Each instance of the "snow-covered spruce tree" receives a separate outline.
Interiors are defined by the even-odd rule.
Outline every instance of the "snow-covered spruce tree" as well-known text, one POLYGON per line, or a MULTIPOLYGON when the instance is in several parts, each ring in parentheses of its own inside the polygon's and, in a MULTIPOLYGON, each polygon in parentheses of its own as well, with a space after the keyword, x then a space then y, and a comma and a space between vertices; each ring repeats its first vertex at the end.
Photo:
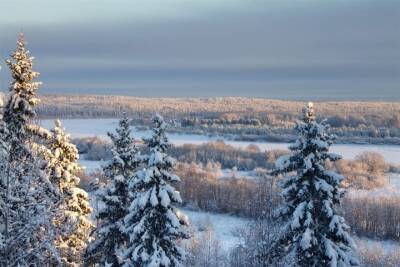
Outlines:
POLYGON ((280 211, 280 215, 284 222, 281 236, 275 244, 273 257, 286 255, 295 259, 294 266, 353 266, 358 265, 357 259, 353 257, 352 252, 354 244, 349 234, 349 227, 345 223, 344 218, 337 214, 335 206, 339 204, 344 192, 340 187, 341 182, 345 177, 325 168, 326 161, 335 161, 341 159, 339 155, 329 153, 329 148, 335 138, 327 133, 328 127, 324 120, 320 123, 316 122, 313 104, 309 103, 304 112, 303 120, 297 124, 295 128, 299 135, 294 145, 290 146, 292 154, 278 159, 276 164, 275 175, 283 174, 284 177, 281 184, 283 191, 284 204, 280 211))
POLYGON ((35 116, 34 107, 38 101, 36 94, 40 83, 35 81, 39 74, 32 70, 33 59, 26 49, 22 34, 17 43, 17 49, 6 62, 10 69, 13 78, 10 88, 10 96, 4 109, 1 125, 1 131, 2 157, 0 180, 0 230, 4 244, 0 247, 0 266, 44 266, 51 258, 58 257, 52 242, 53 228, 51 222, 52 201, 43 189, 43 185, 49 180, 41 168, 43 164, 42 159, 35 157, 32 145, 32 135, 28 128, 35 116))
POLYGON ((55 243, 61 258, 61 262, 63 266, 79 266, 83 261, 83 255, 89 242, 89 237, 92 226, 89 216, 92 210, 90 206, 88 194, 82 189, 78 187, 80 180, 76 175, 82 170, 78 163, 79 155, 76 146, 70 142, 69 135, 66 134, 59 120, 55 120, 55 126, 51 131, 51 136, 48 145, 49 153, 50 151, 48 168, 51 183, 55 188, 57 192, 58 200, 56 204, 57 208, 53 218, 53 222, 56 227, 56 234, 55 243))
POLYGON ((128 214, 129 200, 129 193, 128 184, 130 180, 135 179, 135 174, 141 161, 139 152, 131 135, 131 131, 130 120, 124 115, 116 129, 116 134, 112 133, 107 133, 112 140, 113 148, 112 150, 113 156, 112 160, 103 169, 105 176, 109 179, 109 183, 104 189, 100 191, 98 196, 100 201, 104 204, 97 214, 98 225, 94 233, 95 240, 91 243, 87 252, 88 262, 100 263, 101 265, 120 266, 119 254, 126 244, 128 239, 127 235, 120 230, 124 217, 128 214))
POLYGON ((145 160, 146 168, 138 172, 137 178, 130 181, 130 189, 133 194, 132 202, 129 208, 129 214, 125 217, 123 230, 129 235, 129 243, 123 254, 124 260, 124 266, 146 267, 148 266, 157 267, 180 266, 185 259, 185 251, 176 243, 180 239, 184 239, 188 238, 188 234, 185 228, 187 221, 185 217, 176 209, 175 205, 181 202, 180 194, 173 188, 173 183, 181 181, 179 177, 171 173, 175 161, 167 155, 167 151, 170 146, 165 133, 166 128, 166 124, 161 116, 157 115, 153 119, 155 126, 152 138, 144 140, 150 150, 150 154, 145 160))
POLYGON ((17 43, 18 46, 16 50, 6 62, 10 69, 13 80, 11 83, 10 90, 11 94, 5 108, 3 118, 4 121, 7 125, 11 138, 9 141, 14 149, 14 153, 10 155, 12 159, 20 159, 31 155, 30 147, 26 144, 31 137, 27 127, 31 123, 35 116, 34 106, 39 102, 37 95, 37 91, 41 83, 34 80, 39 76, 39 73, 32 70, 34 58, 29 56, 29 51, 26 51, 24 37, 22 33, 17 43))

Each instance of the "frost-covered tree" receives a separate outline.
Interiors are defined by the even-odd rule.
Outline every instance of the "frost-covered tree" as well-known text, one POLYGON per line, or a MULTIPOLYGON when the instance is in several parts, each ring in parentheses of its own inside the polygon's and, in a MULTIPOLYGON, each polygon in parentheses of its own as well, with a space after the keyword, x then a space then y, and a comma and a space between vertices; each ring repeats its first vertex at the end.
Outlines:
POLYGON ((149 156, 145 158, 145 162, 146 168, 138 172, 137 178, 130 181, 129 187, 133 195, 132 202, 129 208, 129 214, 125 217, 124 222, 123 231, 129 235, 129 242, 123 254, 124 260, 124 266, 142 266, 162 267, 175 266, 179 266, 185 258, 185 251, 176 243, 180 239, 188 238, 188 234, 185 228, 187 221, 185 217, 177 209, 175 205, 181 203, 181 198, 179 193, 173 188, 173 183, 180 181, 179 177, 171 173, 174 164, 174 160, 166 154, 170 144, 165 134, 166 124, 161 116, 157 115, 153 119, 155 126, 152 138, 144 140, 150 150, 149 156))
POLYGON ((135 174, 141 161, 138 149, 131 135, 131 131, 130 120, 124 116, 119 122, 116 133, 108 133, 113 145, 112 151, 113 155, 112 160, 103 169, 105 176, 110 180, 105 189, 99 191, 99 199, 104 206, 98 211, 96 217, 98 221, 98 225, 94 233, 95 239, 88 249, 87 257, 89 262, 96 262, 103 265, 120 266, 120 259, 119 252, 125 247, 127 240, 127 235, 120 230, 124 219, 128 212, 129 198, 129 193, 128 184, 130 180, 135 179, 135 174))
POLYGON ((69 135, 65 133, 60 121, 56 119, 55 126, 51 131, 51 134, 47 145, 48 149, 48 163, 47 170, 49 173, 50 181, 56 191, 57 199, 55 205, 57 208, 54 213, 53 222, 56 227, 56 232, 55 243, 61 258, 61 262, 63 266, 77 266, 81 264, 83 260, 83 255, 89 241, 89 237, 92 226, 89 216, 92 210, 90 206, 88 194, 78 186, 80 181, 77 175, 82 169, 78 163, 79 155, 76 146, 70 142, 69 135))
MULTIPOLYGON (((7 177, 8 167, 8 158, 10 151, 10 145, 6 142, 8 134, 8 130, 3 120, 0 120, 0 183, 0 257, 3 257, 8 241, 8 233, 9 221, 10 219, 8 214, 10 213, 9 208, 11 207, 7 204, 11 201, 9 200, 11 187, 10 184, 11 183, 10 178, 7 177)), ((6 263, 0 259, 0 260, 0 265, 6 263)))
POLYGON ((34 81, 39 75, 39 73, 32 70, 34 57, 31 57, 25 47, 25 43, 23 34, 21 34, 17 44, 18 45, 16 50, 6 62, 10 70, 13 79, 10 86, 10 90, 11 94, 5 108, 3 118, 4 121, 7 125, 11 138, 8 142, 12 144, 14 151, 11 156, 12 159, 20 159, 31 154, 29 146, 27 146, 26 142, 31 137, 27 128, 35 116, 34 106, 36 106, 39 101, 37 94, 41 82, 34 81))
POLYGON ((10 96, 4 109, 3 116, 0 127, 1 162, 0 185, 0 231, 3 244, 0 248, 0 266, 42 266, 57 254, 52 242, 53 228, 51 222, 52 199, 43 189, 48 180, 48 176, 42 169, 43 163, 42 159, 35 156, 32 144, 32 134, 28 128, 35 116, 34 107, 38 101, 36 94, 41 82, 34 81, 40 74, 32 70, 33 61, 25 47, 23 35, 21 35, 17 43, 17 49, 6 62, 10 70, 13 79, 10 88, 10 96))
POLYGON ((275 244, 273 257, 286 255, 295 259, 294 266, 354 266, 359 263, 352 255, 353 241, 349 234, 349 228, 346 224, 344 218, 337 214, 335 206, 339 204, 344 192, 340 187, 343 176, 325 168, 326 162, 340 160, 340 156, 329 152, 329 148, 335 138, 327 132, 328 126, 323 120, 320 124, 316 121, 313 104, 309 103, 304 112, 303 120, 297 124, 295 128, 299 135, 298 139, 290 148, 292 154, 278 158, 274 175, 283 174, 284 177, 281 184, 283 192, 284 204, 280 211, 280 215, 284 222, 282 234, 275 244))

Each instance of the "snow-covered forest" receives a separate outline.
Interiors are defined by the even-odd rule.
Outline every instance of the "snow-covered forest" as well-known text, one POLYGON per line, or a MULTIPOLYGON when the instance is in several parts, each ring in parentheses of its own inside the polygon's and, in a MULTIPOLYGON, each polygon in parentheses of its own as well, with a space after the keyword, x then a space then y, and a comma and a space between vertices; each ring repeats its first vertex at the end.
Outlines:
POLYGON ((1 102, 0 142, 0 266, 122 266, 126 267, 223 266, 243 267, 252 266, 400 266, 400 155, 395 144, 389 156, 379 153, 377 145, 342 156, 335 142, 398 143, 400 130, 400 103, 357 103, 349 102, 337 104, 304 103, 235 98, 206 100, 192 99, 142 99, 133 101, 128 98, 40 96, 39 74, 21 33, 15 50, 6 62, 11 74, 9 92, 1 102), (111 130, 100 124, 97 129, 90 127, 91 136, 77 136, 64 125, 62 119, 72 117, 98 118, 111 117, 118 121, 111 130), (218 135, 225 140, 207 139, 189 144, 172 139, 182 133, 218 135), (289 146, 270 148, 265 141, 281 135, 279 141, 291 142, 289 146), (43 124, 43 118, 51 119, 53 125, 43 124), (240 143, 237 139, 258 142, 240 143), (146 134, 142 139, 138 131, 146 134))
MULTIPOLYGON (((294 126, 299 114, 304 106, 304 102, 239 97, 189 98, 144 98, 124 96, 76 96, 44 95, 37 109, 42 118, 114 118, 126 113, 134 120, 135 124, 146 126, 151 124, 152 113, 157 112, 175 125, 168 132, 224 136, 234 140, 251 141, 293 142, 296 138, 294 126)), ((331 127, 330 131, 337 136, 336 143, 383 144, 400 144, 400 104, 396 102, 358 102, 350 101, 334 102, 320 101, 318 105, 318 117, 326 119, 331 127)))

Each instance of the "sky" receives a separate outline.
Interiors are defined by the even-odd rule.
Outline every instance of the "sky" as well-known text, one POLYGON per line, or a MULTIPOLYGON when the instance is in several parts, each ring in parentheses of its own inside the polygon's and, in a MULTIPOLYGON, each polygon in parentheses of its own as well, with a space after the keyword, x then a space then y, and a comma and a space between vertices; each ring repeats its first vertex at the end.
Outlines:
POLYGON ((240 96, 291 99, 353 99, 400 100, 400 1, 396 0, 171 0, 43 0, 0 0, 0 53, 2 69, 0 73, 0 88, 6 90, 9 83, 9 73, 3 61, 14 50, 18 33, 22 30, 25 34, 28 47, 35 59, 35 69, 41 73, 40 79, 43 83, 41 94, 105 94, 162 97, 167 96, 189 97, 230 96, 240 96))

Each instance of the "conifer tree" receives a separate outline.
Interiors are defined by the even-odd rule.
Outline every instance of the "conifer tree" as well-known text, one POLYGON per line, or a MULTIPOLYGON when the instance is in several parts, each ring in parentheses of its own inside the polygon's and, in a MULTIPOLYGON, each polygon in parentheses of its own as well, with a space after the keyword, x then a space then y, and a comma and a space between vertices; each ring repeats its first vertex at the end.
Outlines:
POLYGON ((129 194, 128 184, 130 180, 135 179, 135 173, 140 163, 140 155, 137 147, 131 135, 131 131, 130 120, 125 116, 119 120, 119 124, 116 130, 116 134, 112 133, 107 133, 112 141, 113 146, 112 150, 113 156, 112 160, 103 169, 105 176, 110 180, 105 189, 99 194, 100 201, 104 204, 96 216, 98 220, 98 225, 94 233, 95 240, 90 246, 88 250, 88 255, 89 261, 93 261, 105 265, 116 266, 120 266, 120 252, 126 244, 127 240, 127 235, 120 230, 124 217, 128 214, 129 194))
POLYGON ((43 266, 51 257, 57 257, 55 249, 51 241, 53 230, 51 222, 50 212, 52 207, 50 198, 43 189, 43 185, 49 179, 41 168, 43 164, 42 159, 34 157, 32 145, 32 135, 28 128, 35 116, 34 107, 39 101, 36 95, 40 82, 35 81, 39 73, 32 70, 33 58, 29 56, 29 51, 26 50, 23 35, 21 35, 17 43, 17 49, 6 62, 10 70, 13 79, 10 88, 10 96, 4 109, 3 117, 1 125, 1 151, 2 157, 0 181, 0 230, 3 241, 0 251, 0 266, 43 266))
POLYGON ((9 141, 14 149, 14 153, 10 154, 12 159, 19 159, 30 156, 32 154, 29 147, 26 143, 32 137, 27 129, 29 124, 31 123, 35 116, 34 106, 38 104, 39 100, 37 96, 37 91, 41 83, 34 80, 39 76, 38 72, 33 71, 33 57, 31 57, 25 47, 25 43, 23 34, 21 34, 17 44, 18 45, 16 50, 6 62, 10 69, 13 80, 11 83, 10 90, 11 94, 4 111, 3 120, 7 125, 11 138, 9 141))
POLYGON ((281 236, 275 244, 272 257, 281 257, 285 255, 295 259, 293 266, 354 266, 359 263, 352 255, 353 241, 349 234, 349 228, 346 224, 344 218, 337 214, 335 206, 339 204, 344 192, 340 187, 343 176, 325 168, 326 161, 336 161, 340 159, 339 155, 329 153, 329 148, 334 140, 333 136, 327 133, 328 127, 324 120, 320 123, 316 122, 313 104, 309 103, 304 112, 303 120, 297 124, 295 128, 299 135, 298 139, 290 148, 293 154, 278 158, 274 175, 283 174, 284 177, 281 184, 283 191, 284 204, 280 211, 281 218, 284 222, 281 236))
POLYGON ((144 140, 150 150, 149 156, 145 158, 145 162, 146 168, 138 172, 138 178, 130 181, 129 187, 133 195, 132 202, 129 209, 129 214, 125 217, 123 229, 129 236, 129 242, 123 254, 124 260, 124 266, 146 267, 147 266, 158 267, 179 266, 185 258, 185 251, 177 245, 177 240, 189 237, 184 226, 188 223, 183 215, 176 209, 175 205, 181 203, 181 198, 179 193, 173 188, 173 183, 180 181, 179 177, 171 173, 175 161, 167 155, 167 151, 170 146, 165 133, 166 128, 166 124, 161 116, 157 115, 153 119, 155 126, 152 138, 144 140))
POLYGON ((48 169, 51 183, 55 188, 57 193, 58 199, 55 204, 57 208, 54 214, 53 222, 57 230, 56 233, 55 243, 61 258, 61 262, 63 266, 79 266, 83 261, 83 255, 89 241, 89 237, 92 226, 89 216, 92 210, 90 206, 88 194, 82 189, 78 187, 80 180, 77 174, 82 170, 78 163, 79 155, 76 146, 70 142, 69 135, 66 134, 59 120, 55 120, 55 126, 51 131, 51 135, 48 146, 50 152, 48 161, 49 163, 48 169))

